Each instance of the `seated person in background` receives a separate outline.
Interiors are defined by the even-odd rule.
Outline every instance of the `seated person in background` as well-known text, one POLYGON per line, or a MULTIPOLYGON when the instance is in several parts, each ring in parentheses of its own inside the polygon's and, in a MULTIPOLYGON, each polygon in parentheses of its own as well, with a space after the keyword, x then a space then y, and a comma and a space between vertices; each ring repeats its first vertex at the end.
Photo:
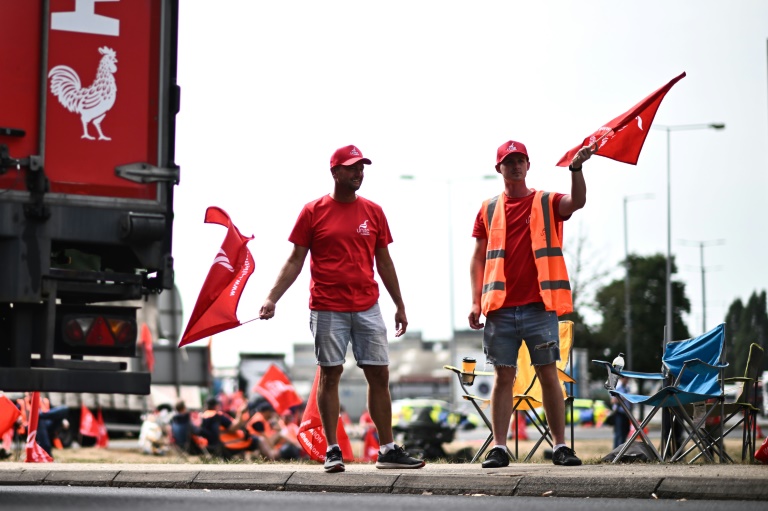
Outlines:
POLYGON ((171 417, 170 424, 171 437, 174 444, 189 454, 198 455, 203 453, 199 446, 198 442, 201 438, 204 444, 207 442, 200 435, 192 420, 192 416, 182 399, 175 404, 175 414, 171 417))
POLYGON ((253 452, 258 452, 268 459, 273 459, 271 451, 268 446, 249 434, 244 427, 245 423, 244 413, 247 409, 247 402, 238 409, 234 418, 220 410, 220 404, 216 398, 209 398, 206 403, 206 409, 203 413, 200 429, 200 434, 208 441, 208 449, 211 454, 227 459, 241 454, 246 461, 251 460, 253 452))
POLYGON ((139 447, 144 454, 149 454, 161 456, 166 454, 168 447, 168 438, 164 429, 163 419, 159 417, 158 409, 147 414, 144 419, 141 426, 138 441, 139 447))
POLYGON ((253 407, 253 413, 247 423, 248 432, 270 447, 273 454, 272 458, 278 460, 292 460, 301 459, 303 452, 300 446, 296 435, 298 429, 293 432, 287 426, 268 401, 257 401, 253 407))
MULTIPOLYGON (((50 402, 46 397, 40 396, 38 406, 38 427, 37 432, 36 441, 53 459, 53 448, 54 444, 58 439, 57 434, 60 430, 64 430, 68 429, 70 425, 67 418, 69 414, 69 407, 65 405, 51 407, 50 402)), ((29 392, 25 392, 24 397, 17 399, 15 404, 20 411, 18 435, 27 436, 27 422, 32 405, 32 399, 33 393, 29 392)))

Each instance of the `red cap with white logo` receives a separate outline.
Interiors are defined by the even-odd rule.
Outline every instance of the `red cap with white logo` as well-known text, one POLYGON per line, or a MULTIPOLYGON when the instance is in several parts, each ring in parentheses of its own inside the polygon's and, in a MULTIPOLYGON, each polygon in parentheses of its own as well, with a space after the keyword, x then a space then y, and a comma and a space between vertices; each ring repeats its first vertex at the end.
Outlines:
POLYGON ((355 145, 349 145, 338 149, 334 152, 330 160, 330 167, 332 168, 339 165, 345 165, 343 166, 351 165, 359 161, 369 165, 371 164, 371 160, 364 158, 361 151, 355 145))
POLYGON ((528 159, 528 154, 525 145, 519 142, 510 140, 506 142, 499 147, 497 151, 497 164, 499 164, 509 155, 515 153, 519 153, 525 155, 528 159))

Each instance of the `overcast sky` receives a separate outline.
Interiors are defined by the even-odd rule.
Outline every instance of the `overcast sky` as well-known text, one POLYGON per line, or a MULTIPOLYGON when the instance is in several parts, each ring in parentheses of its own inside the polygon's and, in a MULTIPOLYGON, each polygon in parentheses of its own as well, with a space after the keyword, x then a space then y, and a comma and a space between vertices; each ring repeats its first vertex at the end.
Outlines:
MULTIPOLYGON (((768 288, 765 257, 768 247, 762 212, 768 184, 768 91, 767 80, 768 2, 760 0, 614 1, 316 1, 181 1, 178 81, 182 89, 181 111, 177 118, 177 161, 183 172, 175 197, 174 258, 186 321, 226 230, 203 222, 207 206, 223 207, 244 234, 256 236, 249 244, 256 269, 243 295, 238 314, 242 322, 254 318, 292 247, 287 238, 303 205, 333 190, 328 161, 335 148, 355 143, 372 162, 359 193, 383 206, 395 240, 390 249, 398 273, 411 331, 421 331, 425 339, 446 339, 452 326, 465 329, 470 305, 468 262, 474 245, 470 230, 482 200, 501 192, 504 184, 494 169, 496 147, 510 138, 526 143, 531 161, 529 187, 568 193, 570 173, 554 165, 567 150, 682 72, 688 74, 667 93, 654 125, 726 124, 726 130, 685 130, 671 134, 672 248, 693 310, 686 320, 693 335, 703 331, 700 248, 687 242, 723 242, 705 247, 707 329, 722 321, 731 301, 768 288)), ((588 204, 565 224, 565 247, 581 234, 588 240, 587 252, 596 269, 610 270, 613 278, 622 278, 624 197, 650 193, 655 198, 628 202, 628 250, 641 255, 667 252, 667 147, 665 131, 651 130, 636 167, 594 156, 585 166, 588 204)), ((293 342, 312 342, 308 326, 309 262, 279 303, 273 320, 252 322, 214 337, 214 364, 235 366, 239 352, 291 352, 293 342)), ((382 285, 382 307, 392 339, 394 330, 394 306, 382 285)))

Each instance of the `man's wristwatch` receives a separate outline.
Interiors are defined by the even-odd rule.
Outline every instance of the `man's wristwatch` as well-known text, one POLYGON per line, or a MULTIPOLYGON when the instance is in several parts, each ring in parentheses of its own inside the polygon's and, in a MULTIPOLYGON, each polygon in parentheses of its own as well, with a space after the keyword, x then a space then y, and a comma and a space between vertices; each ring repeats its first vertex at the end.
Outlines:
POLYGON ((580 172, 582 171, 582 167, 574 167, 571 165, 569 165, 568 169, 572 172, 580 172))

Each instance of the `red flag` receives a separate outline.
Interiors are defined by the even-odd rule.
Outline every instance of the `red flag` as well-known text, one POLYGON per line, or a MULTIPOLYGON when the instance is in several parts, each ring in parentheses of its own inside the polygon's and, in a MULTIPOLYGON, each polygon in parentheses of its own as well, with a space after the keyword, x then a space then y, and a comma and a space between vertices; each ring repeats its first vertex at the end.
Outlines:
POLYGON ((140 342, 143 350, 145 363, 148 371, 151 373, 153 372, 154 364, 153 342, 151 332, 147 324, 146 323, 142 323, 140 335, 140 342))
POLYGON ((0 435, 4 434, 8 430, 12 428, 21 413, 11 400, 4 395, 0 396, 0 435))
POLYGON ((761 446, 757 448, 754 454, 754 458, 764 464, 768 464, 768 437, 766 437, 761 446))
POLYGON ((583 143, 567 152, 556 165, 562 167, 568 166, 578 151, 585 146, 590 146, 596 143, 598 148, 595 154, 621 162, 636 165, 642 148, 657 111, 664 97, 674 84, 687 75, 684 72, 651 94, 629 110, 611 121, 588 137, 584 139, 583 143))
MULTIPOLYGON (((302 447, 311 459, 320 462, 324 462, 327 449, 327 442, 324 434, 319 412, 317 405, 317 389, 320 372, 320 368, 318 366, 313 384, 302 419, 299 429, 298 436, 302 447)), ((337 440, 342 452, 343 458, 351 462, 354 458, 350 441, 347 435, 340 417, 337 424, 337 440)))
POLYGON ((272 364, 265 373, 261 379, 256 385, 254 390, 268 400, 278 414, 282 415, 295 405, 300 405, 303 401, 296 392, 289 378, 276 365, 272 364))
POLYGON ((218 207, 209 207, 206 212, 205 222, 218 224, 229 228, 225 239, 215 259, 201 290, 185 331, 179 344, 180 347, 216 333, 230 329, 240 325, 236 312, 242 292, 254 268, 251 254, 246 245, 253 237, 243 236, 232 222, 227 213, 218 207))
POLYGON ((362 461, 369 462, 376 462, 380 451, 380 445, 377 431, 375 427, 371 426, 366 429, 363 435, 363 448, 362 461))
POLYGON ((80 434, 84 436, 94 437, 98 437, 99 432, 98 425, 91 411, 83 404, 81 404, 80 430, 80 434))
POLYGON ((10 428, 0 435, 0 446, 6 453, 10 453, 12 449, 14 432, 13 428, 10 428))
POLYGON ((39 415, 39 405, 40 401, 39 392, 35 391, 32 396, 28 422, 28 432, 26 444, 26 462, 52 462, 53 460, 49 454, 36 442, 36 438, 39 415))
POLYGON ((99 408, 97 418, 97 424, 96 447, 108 447, 108 434, 106 426, 103 417, 101 408, 99 408))

